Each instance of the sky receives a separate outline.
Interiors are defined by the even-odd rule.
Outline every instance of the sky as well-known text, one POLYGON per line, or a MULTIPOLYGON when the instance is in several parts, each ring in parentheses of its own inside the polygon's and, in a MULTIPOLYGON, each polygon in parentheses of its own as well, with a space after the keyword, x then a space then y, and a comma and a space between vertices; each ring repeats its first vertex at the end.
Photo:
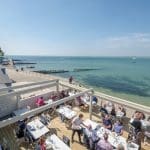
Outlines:
POLYGON ((35 55, 58 56, 150 56, 150 0, 0 0, 0 47, 4 50, 6 55, 35 55))

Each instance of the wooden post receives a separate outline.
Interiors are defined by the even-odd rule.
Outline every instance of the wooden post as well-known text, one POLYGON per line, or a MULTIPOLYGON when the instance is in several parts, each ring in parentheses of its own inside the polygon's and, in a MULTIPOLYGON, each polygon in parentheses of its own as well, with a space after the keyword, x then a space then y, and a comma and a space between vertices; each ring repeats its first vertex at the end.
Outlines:
POLYGON ((58 95, 59 89, 59 80, 57 80, 56 83, 56 89, 58 95))
POLYGON ((90 100, 89 113, 89 117, 91 121, 92 119, 92 100, 94 91, 92 90, 91 94, 90 95, 90 100))
POLYGON ((19 105, 21 96, 19 96, 21 95, 17 93, 16 97, 17 101, 17 108, 18 110, 20 106, 19 105))

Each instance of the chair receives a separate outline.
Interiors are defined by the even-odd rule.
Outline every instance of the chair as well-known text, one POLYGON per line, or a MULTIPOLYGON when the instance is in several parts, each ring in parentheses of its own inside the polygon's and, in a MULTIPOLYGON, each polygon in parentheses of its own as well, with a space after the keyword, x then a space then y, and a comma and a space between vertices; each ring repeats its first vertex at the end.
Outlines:
POLYGON ((127 140, 129 141, 133 141, 135 139, 136 135, 135 131, 135 127, 133 126, 129 123, 128 125, 129 127, 129 132, 127 140))
POLYGON ((148 144, 148 139, 150 139, 150 126, 147 126, 144 133, 144 145, 149 145, 150 145, 150 144, 148 144))
POLYGON ((136 144, 132 142, 130 144, 129 142, 127 146, 128 150, 138 150, 139 149, 139 145, 136 144))
POLYGON ((25 142, 25 138, 23 137, 19 138, 18 139, 17 134, 15 129, 13 129, 13 133, 16 140, 18 146, 19 146, 23 143, 25 142))
POLYGON ((70 139, 64 135, 63 136, 63 142, 70 147, 70 139))

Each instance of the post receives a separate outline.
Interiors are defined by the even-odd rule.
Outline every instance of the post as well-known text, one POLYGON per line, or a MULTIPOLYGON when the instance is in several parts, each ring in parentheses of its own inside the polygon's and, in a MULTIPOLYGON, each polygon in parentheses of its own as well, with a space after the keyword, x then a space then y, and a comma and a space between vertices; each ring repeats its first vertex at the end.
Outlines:
POLYGON ((92 90, 91 94, 90 95, 90 100, 89 113, 89 117, 91 121, 92 119, 92 100, 94 91, 92 90))
POLYGON ((56 83, 56 90, 58 94, 59 91, 59 80, 57 80, 56 83))
POLYGON ((19 93, 18 92, 16 96, 17 102, 17 109, 19 109, 20 105, 19 105, 21 97, 19 93))

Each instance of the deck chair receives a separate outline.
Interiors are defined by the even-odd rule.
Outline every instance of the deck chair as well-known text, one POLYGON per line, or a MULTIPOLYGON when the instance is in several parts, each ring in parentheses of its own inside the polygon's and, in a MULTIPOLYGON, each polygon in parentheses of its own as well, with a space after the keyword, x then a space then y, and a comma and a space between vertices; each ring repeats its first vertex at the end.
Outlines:
POLYGON ((70 139, 64 135, 63 136, 63 142, 70 147, 70 139))

